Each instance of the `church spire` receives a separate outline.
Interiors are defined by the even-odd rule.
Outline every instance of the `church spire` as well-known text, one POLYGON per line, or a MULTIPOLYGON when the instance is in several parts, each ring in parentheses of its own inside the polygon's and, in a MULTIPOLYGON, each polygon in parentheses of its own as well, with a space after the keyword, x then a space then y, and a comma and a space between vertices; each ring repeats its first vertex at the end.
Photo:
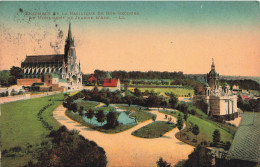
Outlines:
POLYGON ((72 41, 72 37, 71 26, 71 21, 69 24, 68 36, 68 40, 71 41, 72 41))

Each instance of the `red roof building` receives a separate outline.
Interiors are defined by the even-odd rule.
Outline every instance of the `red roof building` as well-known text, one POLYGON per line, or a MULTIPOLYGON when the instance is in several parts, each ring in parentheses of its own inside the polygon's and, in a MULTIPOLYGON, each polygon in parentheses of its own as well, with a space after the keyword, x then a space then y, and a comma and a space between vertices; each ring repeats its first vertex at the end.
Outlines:
POLYGON ((88 80, 88 81, 92 83, 93 82, 97 82, 97 78, 96 77, 95 78, 93 74, 88 80))
POLYGON ((250 100, 250 97, 243 95, 241 95, 241 98, 245 101, 246 99, 246 101, 250 100))
POLYGON ((105 79, 103 85, 103 87, 109 87, 116 90, 120 90, 120 80, 118 79, 105 79))

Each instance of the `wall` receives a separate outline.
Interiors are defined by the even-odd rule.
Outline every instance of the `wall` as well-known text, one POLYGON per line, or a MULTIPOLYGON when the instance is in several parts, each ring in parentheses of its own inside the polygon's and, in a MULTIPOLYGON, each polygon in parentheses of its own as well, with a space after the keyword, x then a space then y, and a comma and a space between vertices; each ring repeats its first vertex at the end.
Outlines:
POLYGON ((43 81, 39 78, 26 78, 22 79, 17 79, 17 85, 31 86, 33 83, 40 83, 43 81))
POLYGON ((210 95, 209 101, 210 107, 210 111, 212 115, 219 115, 220 113, 220 102, 219 97, 211 96, 210 95))

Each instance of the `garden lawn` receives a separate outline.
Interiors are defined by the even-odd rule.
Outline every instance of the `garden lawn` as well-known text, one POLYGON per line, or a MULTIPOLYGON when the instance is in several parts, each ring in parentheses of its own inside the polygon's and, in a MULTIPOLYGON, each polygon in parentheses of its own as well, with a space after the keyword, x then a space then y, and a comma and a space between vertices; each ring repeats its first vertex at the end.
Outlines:
POLYGON ((82 106, 84 107, 84 111, 85 110, 93 109, 101 103, 92 101, 87 101, 81 100, 83 101, 77 102, 77 106, 79 110, 81 105, 82 106))
MULTIPOLYGON (((181 88, 138 88, 141 92, 145 92, 147 89, 150 93, 152 90, 156 93, 173 93, 178 96, 188 96, 190 93, 190 96, 193 96, 194 95, 194 91, 193 89, 181 88)), ((133 91, 135 89, 133 88, 129 88, 129 90, 133 91)))
POLYGON ((162 136, 169 131, 176 127, 176 125, 174 124, 170 124, 166 122, 162 121, 156 121, 154 122, 149 124, 133 132, 132 135, 143 138, 157 138, 162 136))
MULTIPOLYGON (((194 139, 196 139, 196 137, 191 131, 187 130, 193 125, 197 124, 199 128, 200 132, 198 136, 197 137, 198 142, 196 143, 200 143, 202 141, 207 141, 208 143, 212 142, 212 135, 215 129, 217 129, 220 131, 221 137, 221 141, 227 142, 228 141, 232 143, 233 138, 235 131, 235 129, 231 128, 227 128, 228 125, 222 125, 213 121, 206 119, 202 119, 196 116, 189 114, 188 119, 187 127, 183 130, 182 131, 182 138, 180 138, 180 133, 178 133, 176 137, 185 142, 193 145, 197 144, 191 141, 194 139)), ((178 114, 180 113, 183 118, 183 113, 179 111, 166 111, 162 110, 164 111, 159 111, 159 112, 177 117, 178 114)))
POLYGON ((153 115, 155 117, 157 116, 153 114, 146 111, 140 110, 138 110, 130 114, 130 116, 136 118, 137 121, 140 122, 144 122, 145 121, 153 118, 153 115))
POLYGON ((37 115, 42 108, 54 102, 54 104, 48 107, 44 111, 41 115, 44 121, 46 121, 54 129, 58 129, 59 124, 52 116, 53 110, 63 102, 64 94, 58 94, 56 95, 48 96, 26 100, 8 103, 1 105, 1 115, 0 119, 1 133, 1 139, 2 151, 6 150, 8 152, 15 147, 20 147, 22 151, 15 152, 12 156, 8 157, 2 156, 2 166, 7 167, 23 166, 28 163, 29 160, 33 160, 33 154, 35 153, 36 149, 40 150, 40 144, 44 141, 49 141, 50 139, 46 138, 46 135, 49 134, 50 130, 44 127, 42 123, 37 116, 37 115), (30 152, 25 154, 25 149, 30 147, 30 152), (50 102, 49 99, 53 99, 50 102))
POLYGON ((200 109, 195 106, 190 102, 186 103, 188 102, 179 102, 178 104, 184 103, 185 104, 188 106, 188 110, 192 110, 192 109, 196 111, 196 115, 200 117, 201 118, 205 119, 208 118, 208 115, 205 113, 200 109))

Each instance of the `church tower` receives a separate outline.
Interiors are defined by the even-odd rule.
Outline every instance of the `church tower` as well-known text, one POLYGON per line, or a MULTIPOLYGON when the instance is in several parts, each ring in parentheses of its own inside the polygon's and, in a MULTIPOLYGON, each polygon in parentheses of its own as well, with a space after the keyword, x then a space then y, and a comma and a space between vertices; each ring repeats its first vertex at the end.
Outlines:
POLYGON ((68 37, 66 38, 66 42, 64 52, 64 57, 65 63, 67 66, 67 70, 69 71, 73 70, 73 64, 77 63, 76 62, 76 53, 74 43, 74 39, 72 37, 71 27, 71 23, 69 24, 68 37))
POLYGON ((208 83, 210 88, 212 89, 210 90, 215 90, 219 89, 219 75, 216 71, 215 68, 214 59, 212 59, 211 71, 207 74, 207 83, 208 83))

